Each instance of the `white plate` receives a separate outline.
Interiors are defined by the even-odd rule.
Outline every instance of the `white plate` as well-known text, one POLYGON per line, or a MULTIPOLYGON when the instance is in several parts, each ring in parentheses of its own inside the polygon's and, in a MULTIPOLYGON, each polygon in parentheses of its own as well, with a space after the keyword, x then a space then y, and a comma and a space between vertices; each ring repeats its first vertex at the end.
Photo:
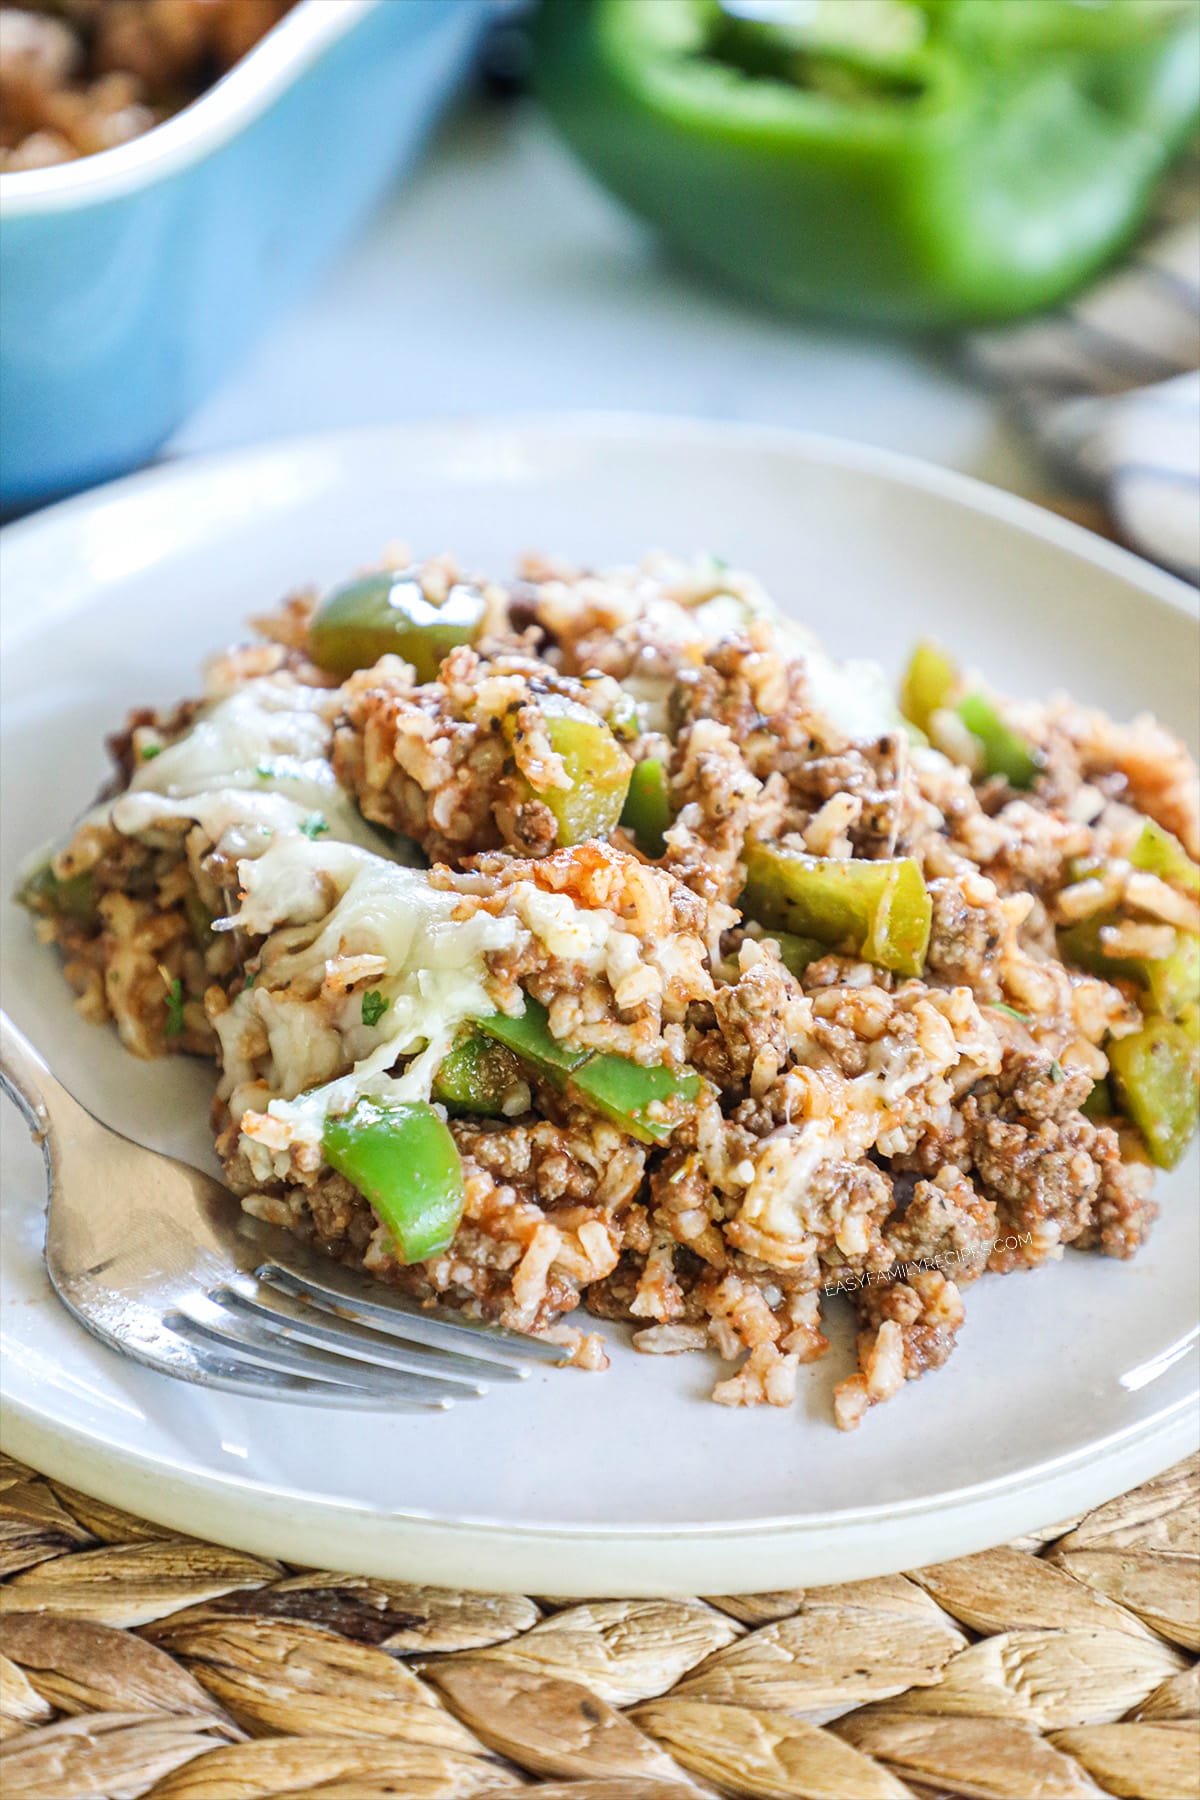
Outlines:
MULTIPOLYGON (((6 1448, 59 1478, 173 1526, 295 1561, 474 1587, 568 1594, 745 1591, 861 1577, 970 1551, 1101 1501, 1185 1454, 1194 1443, 1198 1269, 1195 1163, 1159 1183, 1164 1217, 1135 1263, 1069 1253, 1061 1266, 972 1286, 960 1345, 946 1369, 913 1385, 847 1437, 830 1424, 830 1391, 851 1360, 851 1320, 838 1321, 832 1354, 807 1372, 794 1410, 726 1411, 704 1399, 714 1368, 704 1357, 638 1358, 612 1327, 613 1369, 603 1377, 555 1371, 430 1420, 302 1411, 186 1388, 127 1364, 90 1341, 52 1300, 41 1269, 41 1163, 9 1111, 5 1118, 2 1323, 6 1448)), ((877 655, 895 669, 918 632, 931 632, 1015 692, 1071 691, 1125 716, 1147 706, 1194 739, 1197 638, 1190 590, 1068 524, 962 478, 869 449, 782 433, 661 420, 564 419, 416 427, 302 441, 163 468, 73 501, 15 527, 4 539, 3 885, 9 890, 17 857, 69 823, 102 775, 101 738, 134 702, 172 701, 192 688, 199 660, 292 585, 343 575, 398 535, 503 572, 523 547, 543 546, 597 562, 630 559, 649 546, 712 550, 751 567, 840 654, 877 655)), ((5 1004, 86 1103, 131 1134, 197 1158, 207 1155, 205 1069, 139 1064, 73 1015, 52 953, 36 949, 27 919, 4 904, 5 1004)))

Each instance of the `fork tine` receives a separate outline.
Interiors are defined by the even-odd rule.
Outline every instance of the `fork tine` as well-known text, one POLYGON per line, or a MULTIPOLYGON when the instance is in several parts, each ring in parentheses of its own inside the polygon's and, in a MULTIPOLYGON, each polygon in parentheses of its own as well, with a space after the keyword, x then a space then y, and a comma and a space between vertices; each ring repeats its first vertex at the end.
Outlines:
POLYGON ((50 1193, 44 1261, 53 1291, 84 1328, 115 1352, 167 1376, 256 1398, 406 1412, 440 1409, 487 1392, 480 1376, 507 1383, 524 1378, 529 1364, 570 1362, 570 1353, 544 1341, 396 1298, 378 1281, 362 1292, 362 1278, 310 1254, 279 1227, 248 1217, 213 1176, 117 1134, 73 1100, 0 1008, 0 1087, 17 1101, 46 1154, 50 1193), (171 1243, 171 1254, 146 1255, 156 1236, 171 1243), (105 1183, 118 1205, 97 1208, 94 1202, 105 1183))
POLYGON ((349 1361, 309 1346, 291 1345, 281 1340, 274 1329, 267 1331, 248 1320, 236 1320, 199 1294, 183 1299, 178 1310, 168 1315, 163 1322, 180 1336, 231 1357, 289 1375, 321 1379, 332 1386, 396 1400, 418 1401, 436 1408, 447 1408, 457 1398, 472 1399, 481 1391, 460 1383, 451 1384, 431 1377, 410 1375, 370 1367, 360 1361, 349 1361))
POLYGON ((326 1408, 365 1410, 385 1410, 390 1414, 428 1414, 446 1409, 425 1401, 398 1399, 384 1393, 334 1384, 320 1377, 299 1377, 242 1360, 234 1360, 213 1348, 208 1348, 197 1335, 184 1340, 190 1357, 186 1365, 176 1363, 171 1372, 188 1381, 246 1397, 280 1403, 316 1405, 326 1408))
POLYGON ((469 1344, 472 1351, 485 1359, 507 1362, 526 1360, 562 1367, 570 1361, 572 1352, 566 1347, 501 1327, 437 1309, 426 1310, 399 1297, 384 1304, 365 1298, 349 1280, 344 1288, 340 1284, 340 1272, 333 1268, 328 1282, 318 1282, 279 1262, 266 1262, 255 1269, 256 1278, 272 1287, 307 1300, 336 1316, 429 1346, 457 1350, 469 1344))
POLYGON ((413 1374, 428 1374, 455 1384, 464 1382, 476 1393, 480 1384, 492 1381, 506 1383, 523 1381, 529 1373, 525 1368, 436 1349, 406 1344, 403 1340, 344 1319, 270 1286, 237 1276, 208 1294, 213 1303, 240 1317, 251 1319, 290 1338, 365 1363, 413 1374))

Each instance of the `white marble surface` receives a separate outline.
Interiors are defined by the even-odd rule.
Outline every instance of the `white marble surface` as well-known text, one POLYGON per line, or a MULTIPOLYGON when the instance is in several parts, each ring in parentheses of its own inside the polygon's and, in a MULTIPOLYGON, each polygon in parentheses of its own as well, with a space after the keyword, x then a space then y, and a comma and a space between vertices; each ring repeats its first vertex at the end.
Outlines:
POLYGON ((255 349, 169 447, 173 454, 212 450, 285 434, 360 423, 546 408, 634 409, 795 425, 901 449, 1027 493, 1042 485, 1029 453, 1004 422, 996 400, 965 377, 952 351, 786 319, 712 288, 661 254, 643 231, 579 170, 531 108, 493 105, 467 107, 444 127, 417 175, 316 290, 255 349))

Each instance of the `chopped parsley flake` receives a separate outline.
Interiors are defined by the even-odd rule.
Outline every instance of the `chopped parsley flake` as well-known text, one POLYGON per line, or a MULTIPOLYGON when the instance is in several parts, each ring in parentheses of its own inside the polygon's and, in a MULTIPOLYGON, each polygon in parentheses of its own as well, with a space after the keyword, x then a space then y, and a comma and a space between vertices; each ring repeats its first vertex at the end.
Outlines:
POLYGON ((184 993, 182 979, 174 978, 169 985, 166 1000, 167 1016, 164 1029, 167 1036, 180 1036, 184 1029, 184 993))
POLYGON ((161 754, 163 746, 156 744, 150 744, 142 746, 139 753, 140 760, 144 762, 149 761, 161 754))
POLYGON ((1049 1073, 1049 1077, 1051 1082, 1056 1085, 1062 1082, 1065 1077, 1061 1064, 1055 1058, 1051 1063, 1049 1073))
POLYGON ((1004 1002, 996 1002, 992 1004, 992 1010, 1000 1011, 1010 1016, 1023 1024, 1029 1024, 1029 1016, 1004 1002))
POLYGON ((391 1003, 379 991, 370 990, 362 994, 361 1009, 362 1023, 369 1028, 377 1025, 391 1003))
POLYGON ((323 815, 315 812, 302 822, 299 828, 306 836, 313 840, 328 832, 330 828, 323 815))
POLYGON ((249 990, 254 987, 256 979, 256 973, 252 972, 244 978, 244 990, 249 990))
POLYGON ((261 780, 267 780, 271 779, 274 773, 274 766, 269 763, 259 763, 256 767, 256 775, 261 780))

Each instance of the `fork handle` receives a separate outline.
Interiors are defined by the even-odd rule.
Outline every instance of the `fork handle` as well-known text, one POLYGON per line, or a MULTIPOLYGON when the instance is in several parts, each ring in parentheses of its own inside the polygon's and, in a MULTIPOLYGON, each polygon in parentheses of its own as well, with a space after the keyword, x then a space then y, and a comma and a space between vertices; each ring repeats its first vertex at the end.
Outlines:
POLYGON ((0 1011, 0 1086, 18 1106, 37 1141, 43 1142, 53 1126, 47 1099, 61 1090, 41 1056, 4 1011, 0 1011))

